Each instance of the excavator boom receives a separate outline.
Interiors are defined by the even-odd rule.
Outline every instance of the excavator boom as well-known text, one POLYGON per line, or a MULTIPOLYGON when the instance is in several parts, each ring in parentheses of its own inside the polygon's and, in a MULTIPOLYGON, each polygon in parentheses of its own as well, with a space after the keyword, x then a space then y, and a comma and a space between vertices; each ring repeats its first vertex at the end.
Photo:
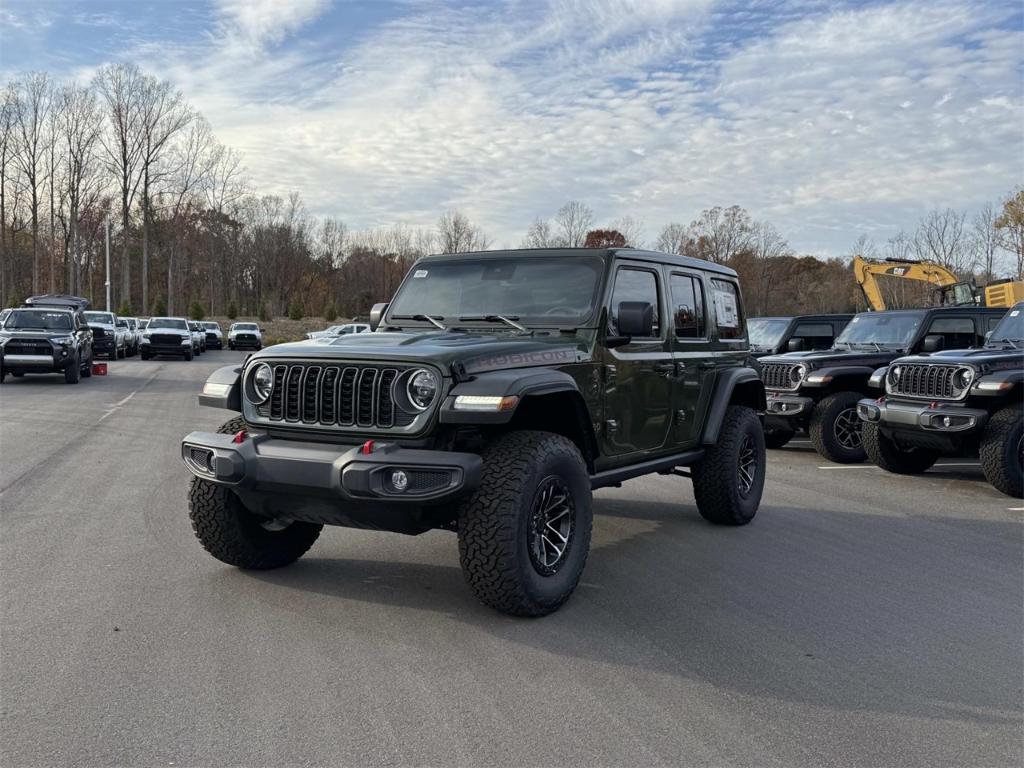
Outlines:
MULTIPOLYGON (((967 292, 972 293, 969 285, 958 280, 955 274, 937 263, 924 261, 888 259, 884 260, 866 259, 859 255, 853 258, 854 276, 863 293, 868 304, 873 310, 880 311, 887 309, 877 278, 879 276, 889 276, 926 282, 935 286, 939 289, 947 289, 954 286, 963 285, 967 292)), ((974 303, 969 299, 962 301, 952 301, 948 303, 974 303)), ((943 299, 948 291, 943 291, 943 299)))

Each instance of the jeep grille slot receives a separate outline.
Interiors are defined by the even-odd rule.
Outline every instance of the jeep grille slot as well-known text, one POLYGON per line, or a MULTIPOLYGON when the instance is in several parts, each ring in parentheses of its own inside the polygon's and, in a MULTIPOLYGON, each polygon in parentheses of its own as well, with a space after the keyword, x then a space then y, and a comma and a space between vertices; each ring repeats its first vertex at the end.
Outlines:
POLYGON ((891 394, 932 399, 958 399, 964 394, 964 390, 956 390, 954 379, 958 371, 967 370, 963 366, 927 364, 900 364, 900 376, 895 381, 889 380, 888 391, 891 394))
POLYGON ((294 422, 311 425, 368 429, 402 429, 414 423, 417 414, 404 412, 396 403, 394 391, 396 384, 404 369, 371 365, 334 365, 273 363, 273 388, 269 401, 256 407, 257 416, 270 422, 294 422))
POLYGON ((794 385, 791 376, 792 369, 800 367, 787 363, 763 363, 761 366, 761 377, 765 387, 769 389, 794 390, 798 388, 799 384, 794 385))

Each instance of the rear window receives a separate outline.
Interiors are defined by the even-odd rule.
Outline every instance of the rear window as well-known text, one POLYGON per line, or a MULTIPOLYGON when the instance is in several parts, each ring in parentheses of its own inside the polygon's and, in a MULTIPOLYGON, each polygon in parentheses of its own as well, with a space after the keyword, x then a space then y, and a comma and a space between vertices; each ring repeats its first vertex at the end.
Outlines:
POLYGON ((712 303, 720 340, 738 340, 744 338, 744 321, 737 287, 734 283, 724 280, 713 278, 711 282, 712 303))

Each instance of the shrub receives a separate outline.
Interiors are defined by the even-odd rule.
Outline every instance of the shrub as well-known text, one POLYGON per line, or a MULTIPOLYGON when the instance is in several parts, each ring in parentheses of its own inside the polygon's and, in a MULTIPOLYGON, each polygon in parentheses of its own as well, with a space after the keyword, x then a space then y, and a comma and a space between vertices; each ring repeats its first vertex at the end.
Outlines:
POLYGON ((226 312, 228 318, 232 320, 236 319, 238 315, 238 308, 235 302, 231 301, 228 306, 226 312))
POLYGON ((166 304, 163 298, 159 297, 153 302, 151 309, 151 316, 163 316, 167 314, 166 304))
POLYGON ((133 314, 130 302, 126 297, 121 303, 118 308, 117 313, 120 316, 130 316, 133 314))
POLYGON ((301 320, 304 316, 304 309, 300 300, 296 299, 291 302, 288 312, 289 318, 296 321, 301 320))
POLYGON ((268 322, 272 319, 265 302, 261 302, 259 306, 258 316, 260 320, 264 322, 268 322))
POLYGON ((333 322, 337 317, 337 313, 334 302, 330 301, 327 305, 324 311, 323 316, 325 320, 329 323, 333 322))
POLYGON ((6 306, 9 308, 15 308, 20 306, 21 302, 15 294, 11 294, 9 298, 6 306))
POLYGON ((205 312, 202 306, 198 300, 193 300, 189 307, 188 314, 190 319, 199 321, 204 319, 205 315, 205 312))

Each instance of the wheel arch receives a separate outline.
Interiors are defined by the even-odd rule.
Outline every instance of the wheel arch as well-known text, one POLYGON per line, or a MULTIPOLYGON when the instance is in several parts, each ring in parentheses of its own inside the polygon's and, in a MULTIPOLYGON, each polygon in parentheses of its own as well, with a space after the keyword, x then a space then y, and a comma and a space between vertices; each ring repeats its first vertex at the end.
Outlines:
POLYGON ((726 370, 718 376, 708 413, 701 441, 702 445, 714 445, 717 441, 729 405, 741 405, 749 407, 761 414, 766 410, 767 405, 764 385, 756 370, 750 367, 740 367, 726 370))

